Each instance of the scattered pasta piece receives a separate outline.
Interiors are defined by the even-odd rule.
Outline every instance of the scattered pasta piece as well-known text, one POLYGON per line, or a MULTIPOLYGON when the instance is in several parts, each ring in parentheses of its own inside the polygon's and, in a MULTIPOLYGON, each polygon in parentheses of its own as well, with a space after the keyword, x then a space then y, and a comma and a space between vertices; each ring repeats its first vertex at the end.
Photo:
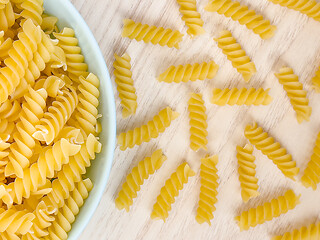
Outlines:
POLYGON ((313 153, 309 162, 308 163, 303 175, 301 179, 301 181, 305 187, 311 187, 315 190, 317 189, 317 185, 320 181, 320 133, 319 133, 315 142, 313 153))
POLYGON ((219 68, 219 66, 213 61, 208 62, 196 63, 192 65, 188 64, 184 65, 180 65, 176 67, 174 66, 169 67, 166 71, 159 75, 158 80, 158 81, 163 82, 170 83, 174 82, 176 83, 192 81, 210 79, 214 78, 219 68))
POLYGON ((292 190, 288 190, 284 195, 277 198, 273 199, 269 202, 265 202, 265 203, 255 208, 251 208, 250 210, 242 212, 241 215, 236 217, 235 219, 240 227, 240 231, 247 230, 251 227, 254 227, 258 225, 271 220, 274 218, 278 217, 282 214, 286 213, 290 210, 294 209, 300 202, 300 195, 297 196, 292 190))
POLYGON ((177 169, 170 177, 165 183, 165 185, 161 188, 160 193, 155 204, 154 203, 153 210, 151 216, 152 219, 161 219, 164 221, 167 219, 169 211, 171 210, 171 206, 175 201, 175 197, 177 197, 179 193, 179 191, 183 189, 183 185, 188 182, 188 178, 193 176, 196 174, 195 173, 190 167, 187 163, 182 163, 177 169))
POLYGON ((257 125, 257 122, 252 125, 247 125, 244 133, 246 138, 259 150, 270 159, 272 160, 274 164, 278 167, 285 176, 295 181, 295 177, 299 172, 299 168, 296 167, 296 162, 292 160, 292 156, 287 153, 286 149, 281 146, 279 142, 275 142, 274 138, 269 136, 267 132, 264 132, 262 128, 257 125))
POLYGON ((256 166, 254 162, 256 158, 252 155, 253 151, 253 146, 249 144, 246 144, 245 147, 237 146, 236 151, 237 149, 237 156, 239 168, 238 169, 239 176, 239 180, 241 184, 241 191, 242 201, 247 202, 252 198, 259 196, 260 194, 258 191, 259 186, 258 185, 258 180, 255 175, 256 175, 256 169, 255 171, 256 166))
POLYGON ((312 79, 312 88, 318 93, 320 93, 320 66, 319 68, 316 72, 314 77, 312 79))
POLYGON ((237 69, 237 70, 243 77, 246 82, 249 82, 252 76, 252 75, 256 73, 256 69, 255 65, 246 54, 246 53, 242 48, 241 46, 232 35, 230 31, 225 30, 220 33, 220 34, 219 38, 214 39, 218 44, 219 48, 221 48, 223 52, 232 63, 233 67, 237 69))
POLYGON ((246 5, 241 5, 238 1, 226 0, 212 0, 205 8, 206 11, 212 12, 216 12, 225 16, 226 17, 231 17, 232 20, 237 21, 242 25, 245 25, 249 29, 251 29, 254 33, 259 35, 263 39, 267 39, 272 38, 276 29, 276 26, 271 25, 269 20, 265 20, 262 15, 257 15, 255 11, 249 9, 246 5))
POLYGON ((182 20, 186 22, 185 23, 188 28, 187 33, 192 36, 195 36, 200 35, 205 33, 205 31, 203 27, 204 22, 201 18, 200 13, 197 11, 196 0, 177 0, 177 1, 180 6, 180 12, 182 15, 182 20))
POLYGON ((283 86, 283 87, 287 94, 289 98, 294 110, 295 110, 298 123, 302 123, 304 121, 309 121, 311 113, 312 113, 312 108, 308 105, 309 103, 307 96, 307 91, 303 90, 303 85, 299 82, 298 77, 299 76, 295 75, 292 69, 288 67, 284 67, 280 69, 280 72, 275 74, 279 81, 283 86))
POLYGON ((222 106, 227 105, 227 104, 232 106, 235 105, 256 105, 254 106, 263 105, 267 105, 271 103, 272 99, 272 98, 268 93, 270 89, 265 90, 261 88, 257 89, 252 88, 248 89, 244 88, 239 89, 235 88, 230 89, 226 88, 227 89, 222 89, 214 88, 213 92, 213 96, 211 100, 212 103, 215 104, 222 106))
POLYGON ((133 199, 137 197, 137 192, 140 191, 140 186, 144 184, 144 180, 148 179, 150 175, 154 174, 155 171, 159 169, 167 158, 168 157, 164 156, 161 149, 154 151, 151 157, 147 157, 143 160, 138 163, 138 165, 133 168, 131 172, 126 178, 126 182, 122 186, 122 188, 119 193, 117 198, 115 199, 115 203, 116 207, 120 210, 124 208, 128 213, 130 207, 133 203, 133 199))
POLYGON ((117 89, 119 93, 119 96, 121 100, 121 104, 123 108, 122 114, 123 118, 126 118, 130 116, 135 114, 137 107, 137 98, 136 91, 132 77, 131 66, 130 62, 131 60, 130 56, 126 53, 121 57, 116 54, 115 55, 115 59, 116 59, 113 65, 115 69, 114 72, 115 77, 115 81, 117 85, 117 89))
POLYGON ((217 174, 217 170, 216 166, 218 162, 218 155, 213 155, 215 156, 208 157, 201 159, 200 175, 201 179, 201 183, 199 201, 196 217, 196 221, 200 224, 206 222, 210 225, 213 218, 213 213, 216 209, 215 205, 217 201, 216 197, 218 193, 217 191, 218 185, 218 180, 219 178, 217 174))
POLYGON ((299 229, 296 229, 290 232, 287 232, 281 236, 276 236, 271 239, 274 240, 315 240, 320 239, 320 223, 316 223, 318 224, 312 224, 308 226, 304 226, 299 229))
POLYGON ((175 31, 170 29, 165 29, 161 27, 152 26, 146 25, 148 24, 137 23, 130 19, 124 19, 124 25, 122 33, 122 37, 127 37, 131 39, 136 39, 138 42, 143 40, 146 44, 150 42, 155 45, 159 44, 161 46, 167 46, 171 48, 175 47, 175 48, 179 49, 179 44, 182 40, 183 34, 176 30, 175 31))
POLYGON ((207 137, 208 134, 207 129, 207 122, 206 107, 204 106, 204 102, 201 94, 192 93, 188 103, 189 116, 190 120, 189 122, 190 126, 190 148, 195 151, 197 151, 201 148, 205 150, 207 150, 207 146, 206 146, 208 142, 207 137))
POLYGON ((122 133, 117 137, 119 146, 121 150, 125 150, 128 148, 132 148, 136 145, 140 145, 144 142, 149 142, 153 138, 157 138, 160 133, 164 132, 166 128, 170 126, 171 122, 179 116, 179 113, 173 111, 170 107, 166 107, 159 112, 158 115, 154 116, 153 119, 146 124, 136 128, 127 132, 122 133))

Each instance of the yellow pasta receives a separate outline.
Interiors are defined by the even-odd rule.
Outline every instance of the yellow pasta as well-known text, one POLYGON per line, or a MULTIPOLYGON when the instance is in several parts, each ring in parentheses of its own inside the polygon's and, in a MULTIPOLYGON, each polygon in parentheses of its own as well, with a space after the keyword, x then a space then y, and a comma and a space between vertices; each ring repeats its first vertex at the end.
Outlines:
POLYGON ((297 196, 292 190, 288 190, 284 195, 277 198, 273 199, 269 202, 265 202, 265 203, 255 208, 251 208, 250 210, 242 212, 241 215, 236 217, 235 219, 240 227, 240 231, 247 230, 251 227, 254 227, 258 225, 271 220, 295 208, 300 202, 300 195, 297 196))
POLYGON ((284 7, 295 10, 307 15, 308 17, 312 18, 317 21, 320 21, 320 3, 315 0, 270 0, 269 1, 275 3, 273 4, 278 4, 284 7))
POLYGON ((214 78, 219 68, 219 66, 213 61, 208 62, 196 63, 192 65, 188 64, 184 65, 180 65, 176 67, 174 66, 170 66, 166 71, 159 75, 158 80, 158 81, 163 82, 170 83, 174 82, 176 83, 192 81, 210 79, 214 78))
POLYGON ((299 229, 296 229, 290 232, 286 232, 286 233, 280 236, 276 236, 271 239, 274 240, 315 240, 320 239, 320 223, 316 223, 318 224, 312 224, 308 226, 304 226, 299 229))
POLYGON ((170 177, 165 183, 165 185, 161 188, 160 193, 155 204, 154 203, 153 210, 151 216, 152 219, 161 219, 164 221, 167 219, 169 211, 171 210, 171 206, 175 201, 175 197, 177 197, 179 193, 179 191, 183 189, 183 185, 188 182, 188 178, 193 176, 196 174, 195 173, 190 167, 187 163, 182 163, 177 169, 170 177))
POLYGON ((255 175, 256 175, 256 169, 255 171, 256 166, 254 162, 256 158, 252 155, 253 149, 252 145, 246 144, 245 147, 237 146, 237 156, 239 168, 238 169, 239 176, 239 180, 241 184, 241 191, 242 201, 247 202, 252 198, 259 196, 260 194, 258 191, 259 186, 258 185, 258 180, 255 175))
POLYGON ((133 199, 137 197, 137 192, 140 191, 140 186, 144 184, 144 180, 148 179, 150 175, 154 174, 155 171, 159 169, 167 158, 163 154, 161 149, 154 151, 151 157, 147 157, 143 160, 138 163, 138 165, 133 168, 131 172, 126 178, 126 182, 122 186, 122 188, 119 193, 117 198, 115 200, 115 205, 119 210, 124 209, 128 212, 130 207, 133 203, 133 199))
POLYGON ((227 104, 232 106, 235 105, 267 105, 271 103, 272 99, 272 98, 268 93, 270 89, 265 90, 261 88, 257 89, 253 88, 245 89, 247 88, 236 89, 238 88, 227 89, 229 88, 223 89, 214 88, 213 92, 213 96, 211 100, 212 103, 215 104, 222 106, 227 105, 227 104))
POLYGON ((124 19, 124 25, 122 33, 122 37, 127 37, 131 39, 135 39, 138 41, 143 41, 146 43, 150 42, 155 45, 159 44, 161 46, 167 46, 171 48, 175 47, 175 48, 179 49, 179 44, 182 40, 183 34, 176 30, 166 29, 161 27, 151 26, 137 22, 137 23, 130 19, 124 19))
POLYGON ((206 11, 212 12, 216 12, 225 16, 226 17, 231 17, 232 20, 237 21, 242 25, 245 25, 249 29, 251 29, 254 33, 259 35, 263 39, 267 39, 272 38, 276 29, 276 26, 271 25, 270 21, 264 19, 262 15, 257 15, 255 11, 249 9, 246 5, 241 5, 238 1, 226 0, 212 0, 205 8, 206 11))
POLYGON ((0 31, 6 31, 11 27, 12 27, 15 22, 15 18, 13 9, 12 5, 10 1, 6 1, 6 2, 1 3, 0 10, 0 31))
POLYGON ((20 101, 16 100, 6 100, 0 107, 0 119, 5 119, 9 121, 10 122, 15 121, 19 119, 19 115, 21 110, 21 105, 20 101))
POLYGON ((308 163, 303 175, 301 179, 301 181, 305 187, 311 187, 315 190, 317 189, 317 185, 320 181, 320 133, 319 133, 315 142, 315 144, 311 158, 308 163))
POLYGON ((9 58, 9 51, 12 47, 13 43, 13 40, 10 38, 4 38, 4 31, 0 31, 0 62, 5 60, 8 56, 9 58))
POLYGON ((44 9, 43 8, 43 0, 24 0, 20 5, 22 11, 19 15, 25 19, 31 19, 34 23, 36 25, 41 25, 42 23, 42 14, 44 9))
POLYGON ((42 14, 42 18, 41 27, 43 31, 47 34, 51 34, 52 32, 56 31, 57 27, 56 24, 58 20, 58 18, 56 17, 45 14, 42 14))
POLYGON ((171 122, 179 116, 179 113, 173 111, 170 107, 166 107, 159 112, 158 115, 154 116, 153 119, 146 124, 129 131, 121 133, 117 138, 121 150, 124 150, 128 148, 132 148, 136 145, 140 145, 144 142, 149 142, 153 138, 157 138, 160 133, 164 132, 166 128, 170 126, 171 122))
POLYGON ((252 125, 247 125, 245 129, 245 135, 248 140, 259 150, 270 159, 272 160, 274 164, 278 167, 285 176, 295 181, 295 177, 299 172, 299 168, 296 167, 296 162, 292 160, 292 155, 288 154, 285 148, 281 147, 280 143, 275 141, 274 138, 269 136, 267 132, 264 132, 262 128, 257 125, 257 122, 252 125))
POLYGON ((177 0, 177 1, 180 6, 180 12, 182 15, 182 20, 186 22, 185 23, 188 28, 187 33, 192 36, 195 36, 200 35, 205 33, 205 31, 203 27, 204 22, 201 18, 200 13, 197 11, 196 0, 177 0))
POLYGON ((215 205, 217 201, 217 196, 218 180, 219 178, 217 174, 217 170, 216 166, 218 162, 218 155, 213 155, 215 156, 208 157, 201 159, 200 175, 201 179, 201 183, 199 201, 196 217, 196 221, 200 224, 206 222, 210 225, 213 218, 213 213, 216 209, 215 205))
POLYGON ((312 113, 312 108, 308 105, 309 103, 307 96, 307 91, 303 90, 303 85, 299 82, 298 77, 299 76, 295 75, 292 69, 288 67, 284 67, 280 69, 280 72, 275 74, 279 81, 283 86, 283 87, 287 94, 290 100, 292 106, 296 113, 296 115, 298 123, 302 123, 304 121, 309 121, 311 113, 312 113))
POLYGON ((252 75, 256 73, 256 69, 255 65, 246 54, 246 53, 242 48, 241 46, 232 35, 230 31, 225 30, 220 33, 220 34, 219 38, 214 39, 218 44, 219 48, 221 48, 223 52, 232 63, 233 67, 237 69, 237 70, 243 77, 246 82, 249 82, 252 76, 252 75))
POLYGON ((7 6, 5 5, 9 3, 9 0, 0 0, 0 9, 3 9, 7 6))
POLYGON ((115 55, 115 59, 116 59, 113 65, 115 69, 114 73, 115 77, 115 81, 117 85, 117 89, 119 93, 119 96, 121 100, 121 104, 123 108, 122 113, 123 118, 126 118, 131 115, 134 115, 136 111, 137 107, 137 98, 136 91, 132 77, 131 66, 130 62, 131 60, 130 56, 126 53, 125 54, 121 56, 121 57, 116 54, 115 55))
POLYGON ((201 148, 205 150, 207 150, 207 146, 206 146, 208 142, 207 137, 208 134, 207 129, 207 122, 206 107, 204 106, 204 102, 201 94, 192 93, 190 99, 188 103, 189 116, 190 120, 189 125, 190 123, 190 148, 195 151, 197 151, 201 148))
POLYGON ((316 72, 314 77, 312 79, 312 88, 318 93, 320 93, 320 66, 317 72, 316 72))

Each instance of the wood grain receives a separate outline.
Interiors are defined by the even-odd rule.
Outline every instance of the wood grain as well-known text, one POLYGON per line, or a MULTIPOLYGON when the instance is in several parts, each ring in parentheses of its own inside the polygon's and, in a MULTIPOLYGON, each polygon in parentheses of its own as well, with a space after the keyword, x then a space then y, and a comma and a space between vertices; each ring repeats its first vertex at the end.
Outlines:
POLYGON ((271 3, 266 0, 241 0, 276 25, 278 29, 272 39, 264 41, 243 26, 215 13, 208 13, 203 10, 208 0, 198 0, 198 8, 205 23, 206 34, 194 39, 186 35, 186 28, 179 12, 179 7, 175 0, 152 1, 148 0, 124 0, 120 1, 104 0, 89 1, 83 0, 72 0, 92 30, 101 48, 112 77, 117 109, 117 132, 119 133, 146 122, 163 107, 169 105, 182 114, 160 137, 138 147, 124 151, 116 147, 113 166, 107 187, 99 206, 80 239, 116 239, 234 239, 241 240, 268 239, 272 236, 319 220, 320 208, 320 192, 305 188, 298 182, 294 182, 284 177, 274 164, 258 151, 254 149, 261 196, 244 204, 241 200, 237 169, 236 144, 242 145, 246 143, 243 132, 246 124, 256 121, 261 125, 284 146, 297 162, 297 166, 303 171, 312 153, 313 145, 320 128, 320 95, 311 90, 311 79, 320 63, 320 23, 299 13, 271 3), (201 157, 205 156, 205 152, 194 153, 189 147, 189 130, 187 104, 190 92, 202 93, 207 107, 209 139, 208 149, 210 154, 219 154, 218 172, 220 179, 217 208, 212 226, 196 224, 195 217, 200 186, 199 171, 201 157), (168 159, 160 170, 145 182, 129 213, 116 210, 114 201, 126 176, 133 166, 156 148, 162 148, 168 159), (279 195, 290 188, 301 195, 301 204, 295 209, 280 217, 248 231, 240 232, 234 218, 240 212, 279 195), (135 20, 179 30, 185 34, 180 50, 146 44, 121 38, 122 19, 130 17, 135 20), (157 196, 165 181, 179 164, 186 160, 197 173, 180 193, 166 222, 150 220, 150 215, 157 196), (137 115, 124 120, 121 116, 120 100, 114 83, 113 70, 114 53, 122 54, 126 51, 132 58, 132 68, 138 99, 137 115), (269 106, 254 107, 236 106, 218 107, 209 103, 213 87, 253 87, 271 88, 270 93, 275 99, 269 106), (298 124, 288 98, 273 73, 285 64, 292 67, 307 91, 313 111, 310 122, 298 124), (158 83, 155 77, 172 64, 182 64, 199 62, 213 60, 221 67, 215 79, 190 83, 174 84, 158 83), (247 85, 212 39, 223 29, 230 30, 255 63, 258 71, 247 85))

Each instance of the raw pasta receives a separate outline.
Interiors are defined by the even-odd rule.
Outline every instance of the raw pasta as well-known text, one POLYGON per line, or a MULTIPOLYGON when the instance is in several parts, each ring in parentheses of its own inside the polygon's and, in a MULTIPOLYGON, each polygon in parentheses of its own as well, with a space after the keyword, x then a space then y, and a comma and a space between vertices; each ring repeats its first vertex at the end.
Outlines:
POLYGON ((151 157, 147 157, 143 160, 138 163, 132 170, 130 174, 126 177, 126 181, 122 186, 122 188, 119 193, 117 198, 115 200, 115 205, 119 210, 124 209, 128 212, 130 207, 133 203, 133 199, 137 197, 137 192, 140 191, 140 186, 144 184, 144 180, 148 179, 150 175, 154 174, 155 171, 159 169, 167 158, 168 157, 164 156, 161 149, 154 151, 151 157))
POLYGON ((265 203, 255 208, 251 208, 250 210, 242 212, 241 215, 236 217, 235 219, 240 227, 240 231, 247 230, 251 227, 254 227, 258 225, 271 220, 295 208, 300 202, 300 195, 297 196, 292 190, 288 190, 284 195, 277 198, 273 199, 269 202, 265 202, 265 203))
POLYGON ((295 110, 298 123, 302 123, 304 121, 309 121, 311 113, 312 113, 312 108, 308 105, 309 101, 307 97, 307 91, 303 90, 303 85, 299 82, 298 77, 299 76, 295 75, 292 69, 288 67, 284 67, 280 69, 280 72, 275 74, 279 81, 283 86, 283 87, 287 94, 289 98, 294 110, 295 110))
POLYGON ((320 181, 320 133, 319 133, 315 142, 315 147, 314 145, 313 153, 310 160, 309 161, 302 177, 301 176, 301 181, 305 187, 311 187, 315 190, 317 189, 317 185, 320 181))
POLYGON ((253 151, 253 146, 249 144, 246 144, 245 147, 237 146, 236 148, 237 152, 238 166, 239 180, 241 184, 241 195, 243 202, 247 202, 252 198, 259 196, 260 194, 258 190, 259 186, 258 185, 258 180, 256 176, 256 166, 254 162, 256 158, 252 155, 253 151))
POLYGON ((202 159, 201 160, 200 175, 201 179, 201 183, 199 200, 196 217, 196 221, 200 224, 206 222, 210 225, 213 218, 213 213, 216 209, 215 205, 217 201, 217 196, 218 180, 219 178, 217 174, 217 170, 216 166, 218 162, 218 157, 219 156, 215 155, 210 157, 208 156, 202 159))
POLYGON ((177 1, 180 6, 180 12, 182 15, 182 20, 186 22, 185 23, 188 28, 187 33, 192 36, 195 36, 200 35, 205 33, 205 31, 203 27, 204 22, 201 18, 200 13, 197 11, 196 0, 177 0, 177 1))
POLYGON ((312 88, 318 93, 320 93, 320 66, 319 68, 316 72, 314 77, 312 79, 312 88))
POLYGON ((187 163, 183 163, 177 168, 176 172, 173 173, 167 181, 166 179, 165 185, 161 188, 160 193, 155 204, 154 203, 153 210, 151 216, 152 219, 161 219, 164 221, 167 219, 169 211, 171 210, 171 206, 175 201, 175 197, 177 197, 179 193, 179 191, 183 189, 183 185, 188 182, 188 178, 193 176, 196 174, 195 173, 190 167, 187 163))
POLYGON ((190 148, 195 151, 197 151, 201 148, 205 150, 207 150, 207 146, 206 146, 208 142, 207 137, 208 134, 207 129, 207 122, 206 107, 204 106, 204 102, 201 94, 192 93, 188 103, 189 116, 190 120, 189 122, 190 126, 190 148))
POLYGON ((128 131, 122 133, 117 137, 119 146, 120 144, 120 149, 124 151, 128 148, 132 148, 136 145, 140 145, 144 142, 149 142, 153 138, 157 138, 160 133, 164 132, 166 128, 170 126, 171 122, 179 116, 179 113, 173 111, 170 107, 166 107, 159 112, 158 115, 154 116, 153 119, 146 124, 128 131))
POLYGON ((43 5, 43 0, 24 0, 26 1, 22 1, 20 5, 19 3, 19 7, 23 10, 22 11, 20 14, 21 17, 25 19, 31 19, 34 23, 36 25, 41 25, 42 21, 43 5))
POLYGON ((252 75, 256 73, 256 69, 255 65, 246 54, 246 53, 242 48, 241 46, 232 35, 230 31, 225 30, 220 33, 220 34, 219 38, 214 39, 222 50, 223 52, 232 63, 233 67, 237 69, 237 70, 243 77, 246 82, 249 82, 252 76, 252 75))
POLYGON ((136 90, 133 83, 134 83, 132 77, 131 66, 130 62, 131 60, 130 56, 126 53, 125 54, 121 56, 121 57, 116 54, 115 55, 115 61, 113 65, 115 69, 114 73, 115 77, 115 81, 117 85, 117 89, 119 93, 119 96, 121 100, 121 104, 123 108, 122 113, 123 118, 126 118, 130 116, 135 114, 137 107, 137 99, 136 90))
POLYGON ((170 83, 174 82, 176 83, 192 81, 210 79, 214 78, 219 68, 219 66, 213 61, 208 62, 196 63, 192 65, 188 64, 184 65, 180 65, 176 67, 174 66, 170 66, 166 71, 159 75, 158 80, 158 81, 163 82, 170 83))
POLYGON ((239 89, 235 88, 230 89, 226 88, 227 89, 222 89, 214 88, 213 92, 213 96, 211 100, 212 103, 215 104, 222 106, 227 105, 227 104, 232 106, 235 105, 267 105, 271 103, 272 99, 272 98, 268 93, 270 89, 265 90, 261 88, 257 89, 252 88, 248 89, 244 88, 239 89))
POLYGON ((254 33, 259 35, 263 39, 267 39, 272 38, 276 29, 276 26, 271 25, 269 20, 265 20, 262 15, 257 15, 255 11, 249 9, 246 5, 241 5, 238 1, 226 0, 212 0, 205 8, 206 11, 212 12, 216 12, 225 16, 226 17, 231 17, 232 20, 237 21, 242 25, 245 25, 249 29, 251 29, 254 33))
POLYGON ((264 132, 262 128, 257 125, 257 122, 252 125, 247 125, 244 133, 246 138, 259 150, 270 159, 272 160, 274 164, 278 167, 285 176, 295 181, 295 177, 299 172, 299 168, 296 167, 296 162, 292 160, 292 156, 287 153, 286 149, 281 146, 279 142, 275 142, 274 138, 269 136, 267 132, 264 132))
POLYGON ((175 48, 179 49, 179 44, 182 40, 183 34, 176 30, 166 29, 162 27, 151 26, 137 22, 137 23, 130 19, 124 19, 124 25, 122 33, 122 37, 127 37, 131 39, 136 39, 138 42, 143 40, 146 44, 150 42, 155 45, 159 44, 161 46, 167 46, 171 48, 175 47, 175 48))
POLYGON ((304 226, 299 229, 296 229, 290 232, 286 232, 286 233, 280 236, 276 236, 271 239, 274 240, 315 240, 320 239, 320 223, 316 223, 318 224, 312 224, 308 226, 304 226))
POLYGON ((1 3, 0 12, 0 20, 1 18, 0 25, 0 31, 6 31, 10 28, 12 27, 15 22, 15 18, 13 9, 12 5, 10 1, 5 2, 7 3, 1 3))

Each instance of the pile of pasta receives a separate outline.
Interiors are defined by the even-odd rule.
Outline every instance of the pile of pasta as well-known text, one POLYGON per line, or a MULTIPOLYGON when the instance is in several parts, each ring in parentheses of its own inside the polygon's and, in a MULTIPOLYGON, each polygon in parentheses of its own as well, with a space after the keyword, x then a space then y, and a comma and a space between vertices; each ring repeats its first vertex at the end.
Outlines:
MULTIPOLYGON (((247 144, 235 146, 238 162, 239 184, 242 199, 246 203, 251 199, 260 195, 256 172, 255 157, 253 153, 254 147, 265 155, 277 166, 284 176, 296 181, 299 169, 287 150, 255 122, 246 126, 243 133, 247 140, 247 144)), ((204 10, 210 12, 216 12, 235 21, 251 30, 265 41, 272 38, 276 32, 276 27, 263 17, 247 6, 233 0, 211 0, 204 10)), ((201 160, 200 174, 201 184, 198 206, 195 218, 199 224, 206 222, 210 225, 216 208, 219 180, 216 166, 218 162, 218 155, 208 155, 201 160)), ((254 208, 243 212, 235 218, 241 231, 249 229, 284 214, 293 209, 300 203, 300 195, 289 189, 283 194, 254 208)), ((141 186, 148 177, 161 167, 166 158, 161 149, 158 149, 135 166, 127 177, 115 201, 116 207, 128 211, 141 186)), ((118 144, 123 151, 156 138, 170 126, 172 121, 178 117, 180 113, 176 113, 169 105, 143 125, 119 134, 118 139, 118 144)), ((122 36, 147 43, 178 49, 184 35, 179 31, 161 27, 152 26, 129 19, 124 19, 122 36)), ((131 70, 130 56, 126 53, 121 56, 115 54, 114 70, 115 80, 121 101, 123 118, 134 115, 138 107, 137 97, 131 70)), ((151 214, 151 218, 166 220, 176 197, 188 179, 196 174, 185 161, 172 174, 161 189, 151 214)), ((295 112, 298 123, 309 120, 312 112, 307 96, 307 92, 291 67, 283 66, 275 75, 288 97, 295 112)), ((229 105, 268 106, 274 99, 269 94, 269 89, 242 88, 222 89, 214 88, 212 94, 211 103, 221 106, 229 105)), ((257 70, 255 65, 229 30, 223 30, 218 37, 213 39, 232 65, 242 76, 244 81, 248 83, 257 70)), ((188 109, 190 121, 190 148, 194 151, 201 150, 207 152, 207 110, 201 93, 192 92, 188 102, 188 109)), ((170 84, 187 82, 214 78, 219 69, 218 65, 213 61, 199 63, 171 66, 157 77, 158 81, 170 84)), ((203 22, 196 6, 196 0, 177 0, 182 18, 188 28, 187 33, 193 38, 204 33, 203 22)), ((305 187, 312 187, 315 191, 320 180, 320 133, 315 144, 314 152, 302 177, 301 181, 305 187)), ((320 22, 320 4, 313 0, 297 1, 270 1, 301 12, 320 22)), ((320 239, 320 223, 306 226, 273 239, 320 239)), ((312 80, 314 90, 320 93, 320 68, 312 80)))
POLYGON ((93 74, 89 72, 73 29, 65 28, 60 31, 56 25, 58 18, 44 14, 43 0, 0 0, 0 7, 0 189, 0 239, 67 239, 67 235, 75 218, 93 186, 91 180, 85 177, 86 169, 95 158, 95 154, 102 149, 97 137, 101 129, 97 120, 100 116, 97 109, 99 102, 99 79, 93 74))

